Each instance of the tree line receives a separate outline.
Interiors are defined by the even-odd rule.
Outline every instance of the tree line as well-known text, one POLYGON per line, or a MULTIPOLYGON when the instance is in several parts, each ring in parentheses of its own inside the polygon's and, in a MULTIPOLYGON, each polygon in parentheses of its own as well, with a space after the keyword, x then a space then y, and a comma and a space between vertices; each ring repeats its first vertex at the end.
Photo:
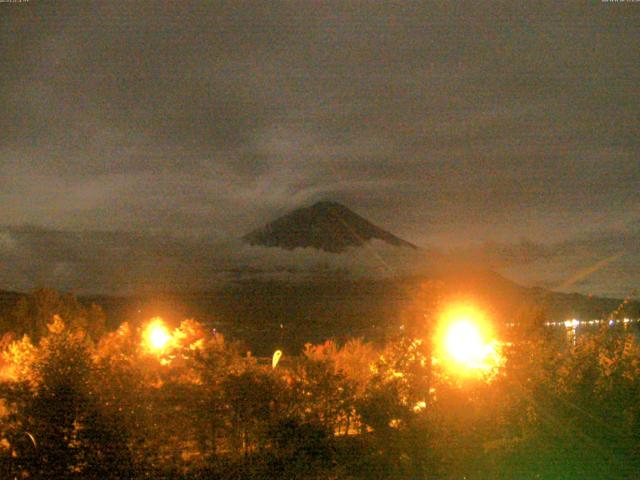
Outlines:
MULTIPOLYGON (((171 340, 158 350, 144 341, 144 324, 123 323, 114 331, 106 331, 104 315, 99 308, 82 306, 71 296, 41 291, 22 301, 14 312, 22 328, 4 332, 1 343, 0 378, 0 477, 5 478, 105 479, 154 478, 286 479, 637 478, 640 470, 640 347, 634 330, 608 327, 570 339, 562 332, 546 330, 532 323, 503 344, 504 365, 475 378, 459 378, 433 357, 431 340, 410 327, 381 345, 354 338, 341 344, 332 341, 308 346, 298 355, 285 354, 275 369, 269 360, 254 357, 242 345, 190 318, 169 328, 171 340)), ((426 321, 438 313, 431 307, 425 310, 426 321)))

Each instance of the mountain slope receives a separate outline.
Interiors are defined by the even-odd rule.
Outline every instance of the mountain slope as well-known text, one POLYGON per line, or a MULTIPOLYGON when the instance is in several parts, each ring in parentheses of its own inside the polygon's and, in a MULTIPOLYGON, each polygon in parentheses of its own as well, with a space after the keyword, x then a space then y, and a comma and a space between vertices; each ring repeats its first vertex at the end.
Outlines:
POLYGON ((373 239, 381 240, 392 245, 416 248, 413 244, 401 239, 373 224, 340 203, 329 201, 321 201, 309 207, 297 209, 244 236, 243 240, 249 244, 288 249, 303 248, 314 248, 334 253, 340 253, 351 247, 358 247, 373 239))

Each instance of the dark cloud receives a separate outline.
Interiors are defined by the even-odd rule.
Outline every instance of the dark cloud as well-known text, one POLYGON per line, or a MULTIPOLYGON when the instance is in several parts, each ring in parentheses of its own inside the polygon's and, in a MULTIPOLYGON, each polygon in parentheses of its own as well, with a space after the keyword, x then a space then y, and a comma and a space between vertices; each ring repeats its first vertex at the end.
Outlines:
POLYGON ((488 241, 511 243, 519 238, 560 242, 588 232, 623 224, 640 208, 637 117, 640 52, 636 47, 640 11, 633 4, 552 2, 516 5, 475 2, 365 3, 339 2, 137 2, 34 2, 0 5, 0 62, 5 73, 0 79, 0 200, 5 225, 34 224, 62 230, 121 230, 215 237, 242 234, 295 206, 323 198, 336 199, 417 244, 451 245, 488 241))

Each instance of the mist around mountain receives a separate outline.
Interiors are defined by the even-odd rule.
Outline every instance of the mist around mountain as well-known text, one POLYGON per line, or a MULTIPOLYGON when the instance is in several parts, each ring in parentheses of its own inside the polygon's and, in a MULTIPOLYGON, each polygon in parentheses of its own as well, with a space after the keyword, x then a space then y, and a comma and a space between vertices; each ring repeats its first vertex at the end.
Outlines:
POLYGON ((70 232, 31 228, 4 228, 0 233, 11 242, 11 246, 0 252, 0 288, 24 291, 39 287, 46 287, 85 293, 129 294, 149 290, 205 290, 226 282, 252 279, 297 281, 314 277, 341 276, 374 278, 415 274, 428 270, 431 260, 423 250, 393 246, 381 240, 371 240, 362 247, 351 248, 341 253, 332 253, 311 247, 289 250, 249 244, 237 238, 216 239, 134 234, 127 232, 70 232))
POLYGON ((243 240, 252 245, 260 245, 270 247, 278 247, 291 250, 297 248, 313 248, 334 253, 340 253, 351 247, 361 247, 371 240, 375 239, 394 246, 413 248, 418 248, 410 243, 373 224, 340 203, 331 201, 320 201, 308 207, 299 208, 287 214, 244 236, 243 240))
POLYGON ((112 294, 125 295, 156 291, 205 291, 230 282, 247 281, 272 281, 295 282, 337 278, 348 279, 394 279, 419 276, 433 277, 444 271, 463 272, 470 267, 487 272, 487 276, 513 280, 523 286, 617 298, 634 297, 633 289, 639 282, 635 259, 640 259, 640 230, 621 236, 616 232, 603 232, 563 243, 543 244, 524 241, 513 243, 472 243, 466 248, 453 250, 420 248, 376 226, 336 202, 323 202, 291 212, 242 238, 215 238, 190 236, 186 233, 161 234, 97 231, 66 231, 27 226, 0 227, 0 289, 24 291, 45 287, 85 294, 112 294))
POLYGON ((512 243, 500 242, 485 242, 448 252, 466 263, 485 266, 499 272, 515 282, 532 287, 538 287, 563 292, 577 292, 588 295, 625 298, 640 298, 640 223, 636 222, 626 226, 623 230, 606 230, 590 232, 561 242, 549 243, 532 242, 525 239, 512 243))
MULTIPOLYGON (((498 324, 517 322, 519 318, 563 320, 567 318, 604 318, 619 308, 621 300, 553 291, 547 288, 532 288, 524 281, 517 283, 501 273, 507 268, 533 269, 536 265, 556 259, 572 259, 588 250, 587 243, 544 246, 524 242, 512 245, 484 244, 462 251, 441 251, 418 247, 377 226, 337 202, 322 202, 295 210, 240 238, 219 239, 137 234, 126 232, 63 232, 30 227, 0 227, 0 289, 26 292, 40 286, 80 294, 85 302, 103 305, 114 324, 140 316, 173 315, 177 318, 198 318, 246 342, 254 351, 266 355, 284 341, 289 349, 297 351, 307 342, 361 335, 373 339, 385 339, 405 323, 419 320, 425 285, 441 284, 446 295, 470 298, 488 311, 498 324)), ((5 292, 0 295, 0 318, 9 323, 20 293, 5 292)), ((594 271, 576 276, 574 271, 565 268, 566 275, 577 279, 566 287, 579 287, 594 271)), ((640 315, 637 303, 627 305, 623 314, 640 315)), ((618 247, 608 236, 605 253, 618 247)), ((609 263, 615 263, 617 257, 610 257, 609 263)))

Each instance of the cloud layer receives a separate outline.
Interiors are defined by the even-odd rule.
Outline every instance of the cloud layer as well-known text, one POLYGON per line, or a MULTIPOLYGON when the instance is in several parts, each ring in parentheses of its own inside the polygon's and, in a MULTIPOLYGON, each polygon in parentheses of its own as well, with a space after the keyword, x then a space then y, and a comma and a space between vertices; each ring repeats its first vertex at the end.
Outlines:
POLYGON ((5 74, 0 77, 0 201, 3 225, 29 224, 56 231, 124 231, 147 235, 218 239, 238 236, 299 205, 324 198, 341 201, 372 221, 419 245, 462 246, 486 241, 511 243, 522 237, 535 242, 566 242, 590 232, 627 225, 640 210, 637 113, 640 54, 636 42, 640 10, 630 3, 539 2, 528 5, 424 2, 403 4, 335 2, 215 2, 195 3, 155 1, 151 2, 67 2, 55 5, 38 2, 0 5, 0 60, 5 74))
POLYGON ((430 261, 428 253, 409 248, 395 247, 376 240, 367 243, 365 247, 350 249, 343 254, 333 254, 309 248, 288 250, 247 245, 238 239, 221 239, 214 241, 205 238, 193 239, 155 235, 132 234, 125 232, 74 232, 27 227, 0 228, 0 288, 26 290, 36 287, 47 287, 86 293, 141 293, 147 290, 205 290, 230 281, 253 279, 282 279, 298 281, 311 277, 346 275, 350 277, 389 277, 428 272, 430 261))
POLYGON ((236 238, 193 238, 123 232, 75 232, 28 227, 1 227, 0 232, 0 288, 26 290, 36 287, 48 287, 84 293, 110 293, 131 294, 162 290, 205 290, 232 281, 252 279, 275 279, 295 281, 339 275, 354 278, 392 278, 410 275, 430 275, 437 271, 443 260, 463 261, 474 265, 492 269, 525 286, 540 286, 556 290, 622 298, 630 296, 638 299, 636 266, 640 260, 640 229, 625 233, 608 231, 574 240, 547 244, 530 242, 477 244, 463 249, 429 250, 395 247, 374 239, 361 248, 352 248, 341 254, 333 254, 309 248, 288 250, 247 245, 236 238))

